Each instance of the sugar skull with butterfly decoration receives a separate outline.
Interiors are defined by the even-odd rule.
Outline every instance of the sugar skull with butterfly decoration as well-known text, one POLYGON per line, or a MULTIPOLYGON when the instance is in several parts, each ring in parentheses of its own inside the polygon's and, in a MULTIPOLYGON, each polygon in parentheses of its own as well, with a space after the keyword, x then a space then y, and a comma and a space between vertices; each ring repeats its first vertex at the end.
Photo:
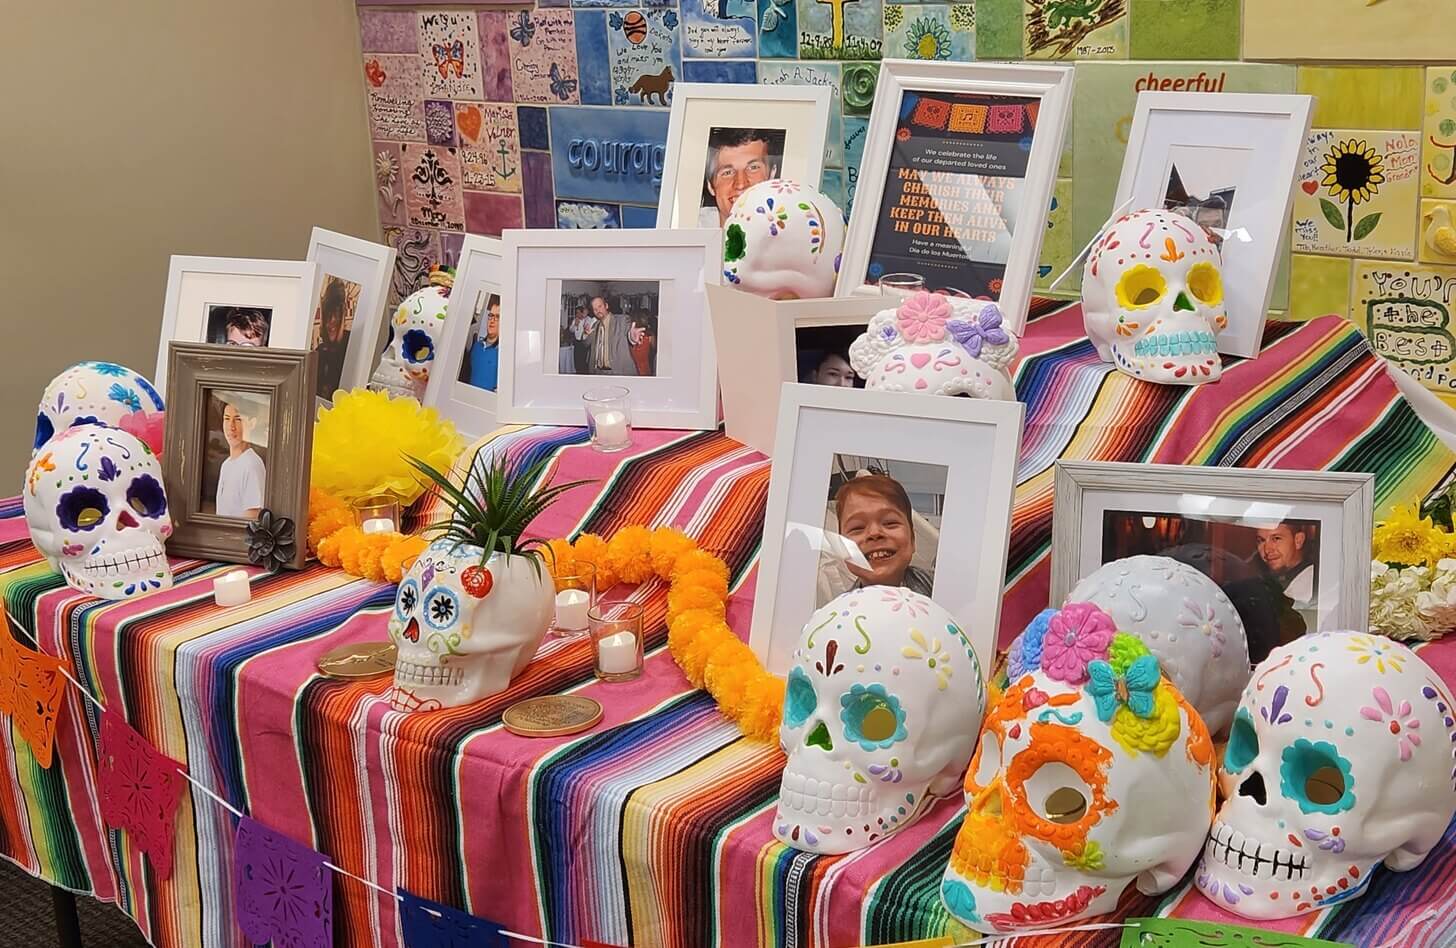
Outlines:
POLYGON ((755 184, 741 194, 733 204, 725 228, 723 260, 725 279, 729 284, 756 295, 781 300, 832 297, 847 228, 840 207, 817 190, 786 179, 773 179, 755 184))
POLYGON ((1162 672, 1157 659, 1137 637, 1116 630, 1112 618, 1090 603, 1069 603, 1050 617, 1036 662, 1011 680, 989 711, 964 783, 968 811, 955 842, 940 890, 945 905, 959 920, 978 931, 1000 934, 1064 925, 1112 910, 1129 885, 1151 895, 1173 887, 1197 858, 1214 813, 1214 747, 1202 720, 1162 672))
POLYGON ((1018 349, 1017 339, 1004 328, 1001 310, 992 302, 956 299, 923 291, 904 300, 898 308, 879 312, 850 349, 851 364, 870 389, 1013 400, 1016 396, 1007 370, 1018 349))
POLYGON ((1087 259, 1082 286, 1085 328, 1100 357, 1125 373, 1144 380, 1163 383, 1190 384, 1217 381, 1222 372, 1216 337, 1228 324, 1225 311, 1220 250, 1213 237, 1188 218, 1170 211, 1148 209, 1127 214, 1108 225, 1087 259))
POLYGON ((38 408, 34 450, 38 450, 59 433, 75 425, 94 424, 119 427, 125 422, 130 426, 133 418, 160 415, 164 410, 163 399, 147 378, 129 368, 112 362, 87 361, 75 364, 56 376, 46 387, 38 408))
POLYGON ((436 266, 431 269, 428 286, 411 294, 403 300, 390 320, 390 336, 388 344, 372 377, 370 386, 422 399, 427 386, 438 343, 442 341, 453 273, 449 268, 436 266))

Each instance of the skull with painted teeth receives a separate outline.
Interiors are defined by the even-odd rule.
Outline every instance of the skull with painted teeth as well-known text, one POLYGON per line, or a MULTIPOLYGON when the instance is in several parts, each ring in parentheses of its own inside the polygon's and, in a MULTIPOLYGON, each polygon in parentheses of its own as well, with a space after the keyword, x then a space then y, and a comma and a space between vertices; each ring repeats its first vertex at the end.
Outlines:
POLYGON ((808 852, 835 854, 861 849, 909 825, 925 810, 929 796, 953 793, 968 762, 985 705, 980 665, 967 637, 948 612, 920 594, 899 587, 871 586, 844 593, 814 613, 801 634, 788 677, 780 740, 788 756, 773 826, 777 839, 808 852))
POLYGON ((1227 326, 1223 296, 1221 254, 1215 242, 1197 223, 1170 211, 1150 209, 1126 215, 1109 224, 1088 258, 1083 277, 1083 307, 1086 330, 1101 357, 1129 375, 1154 382, 1188 384, 1217 381, 1222 373, 1215 335, 1227 326))
POLYGON ((1326 631, 1274 649, 1255 669, 1236 711, 1219 778, 1224 799, 1194 878, 1199 889, 1223 908, 1248 918, 1275 919, 1322 909, 1361 894, 1380 863, 1400 872, 1418 866, 1441 838, 1456 809, 1456 708, 1445 685, 1426 663, 1406 647, 1379 635, 1326 631))

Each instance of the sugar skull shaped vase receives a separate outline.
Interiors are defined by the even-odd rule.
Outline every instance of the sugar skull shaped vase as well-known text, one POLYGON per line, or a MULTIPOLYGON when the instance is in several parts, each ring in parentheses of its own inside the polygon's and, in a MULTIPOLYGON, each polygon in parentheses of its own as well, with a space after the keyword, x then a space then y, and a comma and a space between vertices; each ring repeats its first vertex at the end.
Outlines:
POLYGON ((1158 660, 1135 636, 1116 631, 1112 618, 1089 603, 1069 603, 1050 618, 1038 663, 1015 677, 989 711, 965 783, 968 812, 957 837, 941 888, 943 902, 960 921, 979 931, 996 934, 1059 926, 1110 911, 1130 884, 1151 895, 1174 886, 1197 858, 1214 811, 1214 748, 1201 719, 1159 668, 1158 660))
POLYGON ((397 711, 431 710, 470 703, 505 690, 513 677, 531 662, 554 616, 554 585, 543 564, 538 571, 526 556, 495 552, 482 564, 482 548, 444 539, 434 541, 414 562, 400 584, 388 630, 398 649, 392 702, 397 711))
POLYGON ((1442 679, 1410 649, 1380 635, 1324 631, 1276 648, 1256 667, 1237 710, 1218 779, 1224 797, 1194 879, 1200 891, 1224 909, 1252 919, 1274 919, 1320 910, 1362 894, 1380 864, 1398 872, 1416 868, 1439 841, 1456 810, 1456 707, 1442 679))
POLYGON ((1014 400, 1016 395, 1007 369, 1018 351, 1017 339, 1003 327, 1003 315, 995 303, 951 298, 923 291, 909 297, 896 308, 879 312, 850 347, 851 365, 869 389, 1014 400))
POLYGON ((407 395, 421 400, 424 396, 437 347, 443 336, 453 272, 447 268, 435 267, 430 272, 429 285, 411 294, 403 300, 391 318, 389 342, 371 379, 371 387, 384 389, 394 394, 407 395))
POLYGON ((954 793, 970 757, 985 705, 981 668, 968 638, 949 613, 924 596, 901 587, 873 586, 846 592, 816 611, 802 631, 788 676, 780 739, 788 755, 773 830, 777 839, 800 850, 828 855, 861 849, 911 824, 924 810, 930 797, 954 793))
POLYGON ((66 429, 49 440, 31 457, 22 491, 24 511, 33 543, 72 588, 105 599, 124 599, 172 586, 172 575, 163 544, 173 531, 160 463, 145 443, 126 431, 87 423, 66 429))
POLYGON ((723 271, 726 281, 739 289, 772 299, 784 300, 832 297, 846 233, 843 213, 834 202, 816 190, 785 179, 771 179, 752 186, 735 200, 724 230, 723 271))
POLYGON ((1226 327, 1220 250, 1211 236, 1192 220, 1170 211, 1150 209, 1127 214, 1108 225, 1089 256, 1084 269, 1082 292, 1085 328, 1100 357, 1131 376, 1153 382, 1183 384, 1217 381, 1222 371, 1215 336, 1226 327))
MULTIPOLYGON (((1068 602, 1092 602, 1112 617, 1117 629, 1137 635, 1157 658, 1162 671, 1199 713, 1212 735, 1227 729, 1251 670, 1243 623, 1232 601, 1212 579, 1193 567, 1167 557, 1142 555, 1116 560, 1102 566, 1073 587, 1068 602)), ((1044 624, 1034 623, 1012 646, 1024 662, 1040 653, 1044 624)))
POLYGON ((139 414, 154 414, 164 412, 164 401, 148 379, 127 367, 111 362, 87 361, 75 364, 58 375, 47 385, 38 407, 34 449, 38 450, 58 433, 75 425, 92 424, 120 427, 139 414))

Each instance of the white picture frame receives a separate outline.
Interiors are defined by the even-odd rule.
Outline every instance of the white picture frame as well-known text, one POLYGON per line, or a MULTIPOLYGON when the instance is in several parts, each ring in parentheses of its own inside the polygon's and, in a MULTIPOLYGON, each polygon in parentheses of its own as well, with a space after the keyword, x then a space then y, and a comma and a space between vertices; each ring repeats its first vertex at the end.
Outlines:
POLYGON ((876 313, 895 304, 889 299, 870 295, 831 299, 777 301, 751 294, 725 284, 707 286, 722 398, 725 434, 766 455, 773 455, 781 384, 801 381, 798 362, 798 331, 824 327, 856 327, 863 330, 876 313))
POLYGON ((209 319, 227 308, 267 310, 269 325, 267 347, 308 350, 317 266, 313 262, 173 255, 170 259, 154 383, 159 390, 165 391, 168 366, 168 347, 171 342, 207 343, 209 319))
POLYGON ((1141 526, 1148 530, 1162 529, 1160 518, 1187 519, 1253 533, 1276 522, 1319 523, 1309 584, 1315 596, 1302 616, 1307 633, 1323 629, 1367 629, 1370 591, 1370 557, 1375 487, 1375 475, 1349 472, 1224 468, 1115 462, 1056 461, 1054 473, 1051 604, 1060 605, 1077 582, 1104 563, 1103 548, 1109 516, 1142 517, 1141 526))
POLYGON ((763 180, 782 177, 816 189, 820 185, 831 98, 830 88, 821 86, 769 85, 730 83, 674 83, 657 217, 657 228, 698 227, 722 228, 726 214, 719 213, 706 220, 709 208, 701 203, 710 197, 705 175, 714 130, 751 130, 765 132, 764 146, 772 157, 772 143, 781 145, 777 164, 768 169, 763 180), (773 133, 783 133, 783 142, 773 142, 773 133))
POLYGON ((502 237, 504 288, 502 303, 502 356, 497 402, 499 422, 562 425, 585 425, 583 394, 594 387, 625 384, 629 388, 632 422, 636 427, 707 430, 718 426, 716 365, 704 286, 721 280, 721 233, 715 229, 653 229, 595 230, 506 230, 502 237), (593 283, 637 286, 658 282, 658 307, 663 320, 658 328, 655 375, 626 378, 617 374, 561 373, 564 299, 578 287, 593 283))
MULTIPOLYGON (((472 325, 477 312, 484 318, 491 296, 504 297, 502 240, 474 234, 465 237, 447 307, 443 337, 437 350, 435 366, 446 371, 432 371, 426 390, 424 404, 435 409, 454 422, 458 430, 468 438, 474 439, 493 431, 497 425, 496 421, 499 378, 496 391, 486 390, 459 379, 466 349, 473 344, 472 325)), ((503 315, 497 347, 503 360, 505 335, 503 315)))
MULTIPOLYGON (((328 390, 361 388, 366 386, 382 351, 384 331, 384 313, 396 256, 396 248, 318 227, 313 227, 305 259, 317 264, 310 324, 309 346, 319 352, 313 322, 320 317, 323 291, 330 277, 347 281, 358 286, 352 322, 348 330, 346 353, 338 379, 328 390)), ((323 393, 331 381, 327 377, 324 353, 320 351, 318 374, 319 400, 321 404, 331 404, 331 398, 323 393)))
POLYGON ((821 554, 843 548, 844 538, 825 529, 827 492, 836 457, 850 455, 946 469, 938 493, 942 499, 931 598, 949 611, 969 634, 982 668, 993 668, 1010 532, 1010 523, 1024 408, 1019 402, 883 392, 791 383, 783 386, 753 614, 749 645, 771 673, 785 673, 805 622, 813 614, 821 594, 821 554))
POLYGON ((1138 97, 1113 207, 1163 207, 1177 150, 1219 150, 1214 167, 1238 166, 1239 180, 1225 220, 1228 234, 1222 242, 1222 278, 1228 327, 1217 335, 1218 351, 1250 359, 1258 355, 1280 257, 1290 223, 1298 168, 1310 127, 1313 99, 1309 95, 1260 93, 1142 92, 1138 97))
MULTIPOLYGON (((960 63, 884 60, 881 65, 835 296, 876 291, 867 271, 875 264, 873 250, 882 222, 882 208, 905 95, 1011 96, 1038 100, 1030 149, 1013 210, 1007 213, 1003 196, 1001 230, 1006 235, 1004 268, 999 294, 978 294, 969 286, 955 286, 976 296, 996 295, 1009 332, 1023 333, 1070 111, 1074 72, 1071 66, 1032 64, 960 63)), ((964 161, 946 165, 946 171, 966 175, 964 161)), ((907 265, 899 270, 920 273, 907 265)))

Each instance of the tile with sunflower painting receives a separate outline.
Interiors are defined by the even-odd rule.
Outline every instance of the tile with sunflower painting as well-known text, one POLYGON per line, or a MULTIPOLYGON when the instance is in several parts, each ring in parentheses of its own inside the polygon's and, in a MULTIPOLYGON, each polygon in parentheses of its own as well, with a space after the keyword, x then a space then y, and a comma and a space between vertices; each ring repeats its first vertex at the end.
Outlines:
POLYGON ((911 5, 887 4, 884 9, 885 57, 940 61, 971 61, 975 59, 974 6, 968 3, 952 5, 911 5))
POLYGON ((1415 257, 1415 236, 1418 205, 1420 138, 1414 132, 1320 129, 1310 132, 1300 164, 1293 214, 1293 248, 1295 252, 1372 258, 1409 260, 1415 257))

